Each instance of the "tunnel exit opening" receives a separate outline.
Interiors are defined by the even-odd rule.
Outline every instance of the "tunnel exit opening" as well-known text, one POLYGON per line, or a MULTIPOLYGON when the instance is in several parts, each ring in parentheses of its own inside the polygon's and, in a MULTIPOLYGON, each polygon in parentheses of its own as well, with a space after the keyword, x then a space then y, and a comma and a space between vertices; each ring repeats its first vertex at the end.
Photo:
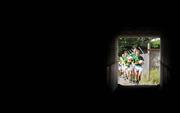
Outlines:
POLYGON ((169 57, 166 53, 165 45, 167 44, 166 39, 166 37, 159 32, 155 31, 156 32, 149 31, 151 32, 139 32, 129 31, 127 32, 122 32, 115 36, 111 41, 109 45, 108 62, 108 64, 106 68, 107 72, 107 85, 109 89, 113 92, 114 91, 118 88, 147 88, 152 87, 160 89, 164 88, 163 87, 167 82, 167 80, 169 73, 164 64, 164 63, 168 64, 168 61, 166 57, 169 57), (138 57, 134 55, 132 55, 135 48, 136 48, 141 58, 136 58, 138 57), (125 58, 125 63, 123 63, 122 59, 124 52, 130 57, 125 58), (134 61, 131 63, 128 60, 134 61), (139 74, 138 73, 139 71, 143 73, 139 74), (136 62, 140 62, 136 64, 136 62))
POLYGON ((153 85, 159 85, 160 83, 160 36, 146 35, 120 35, 118 38, 118 45, 117 50, 118 48, 118 54, 117 58, 118 66, 117 74, 118 80, 118 84, 124 86, 134 86, 153 85))

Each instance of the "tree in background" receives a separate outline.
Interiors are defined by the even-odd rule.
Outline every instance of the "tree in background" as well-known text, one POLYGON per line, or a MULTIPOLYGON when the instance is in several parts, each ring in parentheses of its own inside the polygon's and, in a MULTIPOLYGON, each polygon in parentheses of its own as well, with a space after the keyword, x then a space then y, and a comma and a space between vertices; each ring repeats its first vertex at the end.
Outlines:
POLYGON ((121 36, 119 39, 118 45, 119 47, 119 54, 121 54, 124 52, 122 51, 129 50, 136 47, 140 47, 144 50, 147 49, 147 44, 149 43, 152 38, 153 37, 143 36, 121 36))
POLYGON ((160 38, 158 38, 156 39, 151 41, 150 44, 152 49, 160 49, 160 38))

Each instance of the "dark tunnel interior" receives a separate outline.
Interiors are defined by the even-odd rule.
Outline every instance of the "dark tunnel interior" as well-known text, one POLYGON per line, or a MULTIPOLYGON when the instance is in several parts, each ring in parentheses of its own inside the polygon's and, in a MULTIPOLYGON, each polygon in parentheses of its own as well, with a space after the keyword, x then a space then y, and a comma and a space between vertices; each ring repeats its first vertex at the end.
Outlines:
MULTIPOLYGON (((32 26, 33 31, 30 33, 24 32, 23 36, 30 36, 26 40, 22 37, 24 46, 19 46, 21 51, 17 51, 11 56, 16 56, 19 58, 13 58, 17 61, 23 60, 21 65, 18 61, 19 66, 13 66, 18 69, 10 70, 12 77, 6 76, 11 85, 5 82, 6 88, 3 94, 8 98, 4 98, 5 106, 10 104, 15 107, 11 110, 20 111, 24 111, 38 109, 38 111, 93 111, 107 111, 111 112, 116 111, 120 112, 123 111, 128 111, 132 112, 136 111, 140 112, 143 109, 138 109, 139 107, 152 112, 157 109, 164 111, 169 110, 178 110, 178 104, 174 103, 179 101, 179 81, 180 79, 178 67, 180 63, 178 52, 179 52, 179 30, 177 27, 176 23, 163 23, 160 21, 155 21, 148 24, 148 22, 144 22, 144 23, 137 19, 131 20, 126 20, 115 18, 108 19, 103 16, 95 19, 96 16, 92 16, 95 22, 91 21, 81 22, 86 19, 85 15, 83 18, 75 18, 72 20, 60 25, 53 20, 54 23, 47 25, 42 22, 45 27, 40 30, 32 26), (114 47, 116 43, 116 38, 120 33, 131 34, 138 34, 140 33, 153 35, 159 33, 161 36, 161 82, 160 86, 154 87, 125 88, 118 86, 114 80, 115 77, 112 68, 107 73, 107 67, 111 67, 115 63, 115 51, 114 47), (38 35, 32 33, 34 31, 38 31, 38 35), (128 104, 132 104, 131 109, 129 108, 128 104), (152 105, 153 102, 153 109, 150 109, 152 105), (24 57, 18 57, 19 54, 24 57), (18 76, 14 76, 15 72, 18 76), (29 34, 33 35, 33 39, 30 35, 29 34)), ((88 19, 89 20, 89 15, 86 15, 88 19)))

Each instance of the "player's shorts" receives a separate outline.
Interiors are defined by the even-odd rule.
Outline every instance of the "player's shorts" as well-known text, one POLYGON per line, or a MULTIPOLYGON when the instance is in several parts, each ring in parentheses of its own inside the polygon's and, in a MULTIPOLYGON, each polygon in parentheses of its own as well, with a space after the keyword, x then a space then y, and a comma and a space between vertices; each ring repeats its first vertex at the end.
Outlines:
POLYGON ((140 74, 143 70, 144 69, 140 66, 135 66, 134 70, 135 68, 135 71, 139 71, 140 74))
POLYGON ((118 70, 122 70, 122 65, 120 63, 118 66, 118 70))
POLYGON ((122 65, 122 71, 126 71, 128 67, 126 65, 122 65))
POLYGON ((130 64, 130 66, 124 65, 122 70, 127 72, 128 71, 132 71, 132 68, 130 64))
POLYGON ((130 65, 127 69, 128 71, 132 71, 133 69, 132 65, 130 65))
POLYGON ((131 69, 134 70, 135 66, 135 64, 131 64, 131 69))

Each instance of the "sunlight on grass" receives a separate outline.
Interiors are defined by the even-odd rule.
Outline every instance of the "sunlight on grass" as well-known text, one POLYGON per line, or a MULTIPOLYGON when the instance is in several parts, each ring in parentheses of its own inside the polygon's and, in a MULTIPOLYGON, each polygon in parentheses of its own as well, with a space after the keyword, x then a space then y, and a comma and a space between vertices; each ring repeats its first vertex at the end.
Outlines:
POLYGON ((153 85, 158 85, 160 82, 160 73, 158 69, 151 69, 150 74, 150 80, 148 80, 147 75, 145 75, 143 76, 141 82, 140 80, 140 84, 144 85, 142 84, 153 85))

